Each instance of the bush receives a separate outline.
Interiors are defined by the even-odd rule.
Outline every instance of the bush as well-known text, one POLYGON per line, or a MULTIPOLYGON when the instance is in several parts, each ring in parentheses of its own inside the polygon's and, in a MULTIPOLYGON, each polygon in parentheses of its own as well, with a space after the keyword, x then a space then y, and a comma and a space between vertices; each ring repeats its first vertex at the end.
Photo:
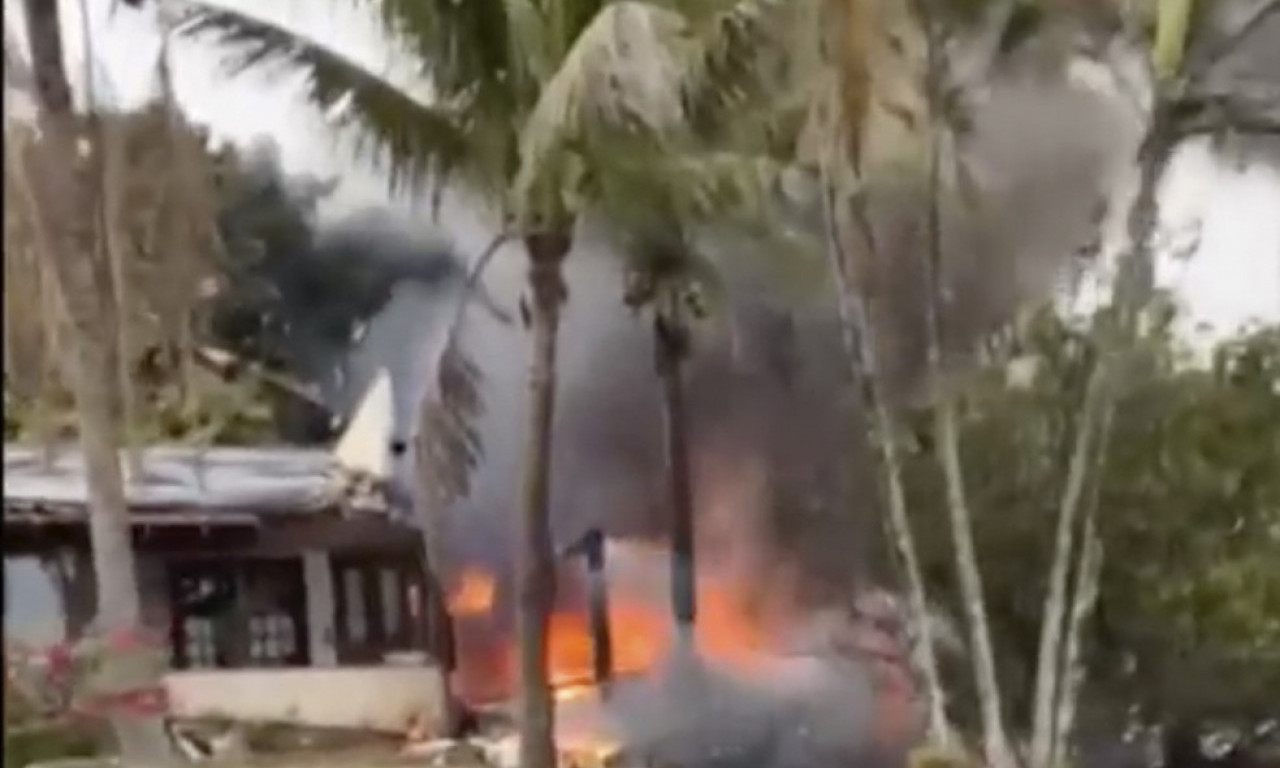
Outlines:
POLYGON ((974 758, 962 749, 951 747, 947 748, 930 745, 915 748, 908 756, 907 764, 908 768, 979 768, 980 763, 974 758))
POLYGON ((21 768, 36 762, 76 758, 94 757, 101 754, 102 740, 92 727, 79 723, 49 721, 51 722, 14 726, 6 725, 4 741, 4 765, 13 768, 21 768))

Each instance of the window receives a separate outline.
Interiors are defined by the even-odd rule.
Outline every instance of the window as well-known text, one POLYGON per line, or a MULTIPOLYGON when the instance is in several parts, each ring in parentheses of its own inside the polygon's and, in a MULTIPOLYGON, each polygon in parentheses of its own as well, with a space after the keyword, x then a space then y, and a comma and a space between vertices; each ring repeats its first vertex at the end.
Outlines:
POLYGON ((368 637, 366 620, 367 610, 364 599, 362 572, 355 568, 347 568, 342 571, 343 588, 346 607, 347 636, 351 643, 363 643, 368 637))
POLYGON ((288 658, 295 654, 297 641, 293 622, 289 616, 279 612, 271 612, 252 616, 249 620, 250 658, 253 665, 274 666, 284 664, 288 658))
POLYGON ((184 649, 186 665, 192 668, 212 668, 217 666, 217 650, 213 622, 206 617, 187 617, 183 623, 184 649))

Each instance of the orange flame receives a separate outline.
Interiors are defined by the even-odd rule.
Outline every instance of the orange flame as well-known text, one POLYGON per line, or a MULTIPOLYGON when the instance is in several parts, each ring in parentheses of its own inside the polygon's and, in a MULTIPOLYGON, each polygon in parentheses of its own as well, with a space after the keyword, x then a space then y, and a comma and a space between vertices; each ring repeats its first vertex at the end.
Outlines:
POLYGON ((493 608, 496 591, 496 580, 490 573, 478 568, 464 570, 458 587, 449 597, 447 604, 450 613, 458 617, 481 616, 489 613, 493 608))
MULTIPOLYGON (((618 674, 638 673, 653 667, 669 651, 674 635, 670 611, 659 601, 652 602, 623 594, 610 594, 609 617, 613 671, 618 674)), ((700 649, 710 657, 730 662, 747 660, 764 646, 765 632, 746 610, 742 600, 724 583, 701 577, 697 586, 698 610, 695 637, 700 649)), ((559 698, 571 698, 593 683, 594 644, 586 611, 558 610, 550 616, 548 657, 551 681, 559 698)), ((468 642, 460 660, 458 690, 465 698, 484 699, 509 694, 518 666, 518 650, 514 637, 507 637, 486 651, 474 642, 468 642)), ((447 604, 456 618, 479 619, 490 614, 495 605, 496 581, 493 575, 479 568, 467 568, 447 604)))

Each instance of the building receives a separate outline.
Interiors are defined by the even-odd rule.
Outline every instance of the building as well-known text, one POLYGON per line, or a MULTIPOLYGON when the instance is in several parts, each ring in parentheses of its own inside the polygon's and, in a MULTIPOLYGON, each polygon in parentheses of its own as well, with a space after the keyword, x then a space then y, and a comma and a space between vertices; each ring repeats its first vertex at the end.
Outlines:
MULTIPOLYGON (((126 485, 146 626, 169 637, 172 664, 176 669, 272 666, 326 666, 380 663, 388 652, 425 648, 428 634, 420 536, 410 523, 395 515, 375 483, 358 481, 369 474, 349 471, 330 451, 292 448, 202 448, 155 446, 138 451, 139 473, 130 473, 126 485)), ((82 633, 92 618, 95 599, 88 530, 87 486, 83 461, 77 449, 44 450, 6 445, 4 459, 5 638, 54 640, 82 633)))

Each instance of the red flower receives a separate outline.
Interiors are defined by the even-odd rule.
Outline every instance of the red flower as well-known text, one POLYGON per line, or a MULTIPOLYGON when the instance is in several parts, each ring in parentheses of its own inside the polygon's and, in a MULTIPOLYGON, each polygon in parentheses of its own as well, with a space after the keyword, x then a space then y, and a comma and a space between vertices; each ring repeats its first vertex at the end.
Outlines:
POLYGON ((144 645, 144 640, 140 633, 131 628, 115 628, 108 634, 106 639, 108 648, 114 651, 129 651, 138 649, 144 645))
POLYGON ((58 643, 50 646, 46 651, 45 656, 48 675, 52 678, 63 678, 71 672, 74 660, 74 656, 70 645, 66 643, 58 643))

